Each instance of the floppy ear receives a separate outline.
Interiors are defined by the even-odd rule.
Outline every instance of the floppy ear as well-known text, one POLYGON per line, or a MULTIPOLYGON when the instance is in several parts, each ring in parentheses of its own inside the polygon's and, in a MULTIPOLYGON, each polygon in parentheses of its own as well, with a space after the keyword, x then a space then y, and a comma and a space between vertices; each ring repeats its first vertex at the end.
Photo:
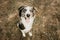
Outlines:
POLYGON ((33 11, 35 14, 36 10, 35 7, 33 7, 33 11))
POLYGON ((35 15, 36 17, 37 13, 38 12, 36 7, 33 7, 33 17, 35 15))
POLYGON ((20 18, 22 14, 21 13, 24 8, 24 6, 22 6, 18 8, 19 14, 20 18))
POLYGON ((35 7, 33 7, 33 10, 35 10, 35 7))
POLYGON ((36 7, 33 7, 34 13, 39 11, 37 9, 36 7))
POLYGON ((23 7, 25 6, 22 6, 18 8, 19 11, 25 8, 23 7))

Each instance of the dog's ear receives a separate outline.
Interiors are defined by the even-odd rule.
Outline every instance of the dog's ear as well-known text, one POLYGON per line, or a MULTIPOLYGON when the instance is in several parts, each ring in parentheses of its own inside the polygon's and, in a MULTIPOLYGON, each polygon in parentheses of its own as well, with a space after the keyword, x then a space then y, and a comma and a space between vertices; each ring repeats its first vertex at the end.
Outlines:
POLYGON ((36 12, 38 12, 37 8, 35 7, 33 7, 34 14, 36 12))
POLYGON ((35 7, 34 6, 32 10, 35 14, 36 10, 35 7))
POLYGON ((20 18, 22 15, 21 13, 24 8, 24 6, 22 6, 18 8, 20 18))
POLYGON ((33 10, 35 10, 35 7, 33 7, 33 10))
POLYGON ((23 7, 25 6, 22 6, 18 8, 19 11, 25 8, 23 7))
POLYGON ((35 15, 36 17, 37 13, 37 8, 35 7, 33 7, 33 17, 35 15))

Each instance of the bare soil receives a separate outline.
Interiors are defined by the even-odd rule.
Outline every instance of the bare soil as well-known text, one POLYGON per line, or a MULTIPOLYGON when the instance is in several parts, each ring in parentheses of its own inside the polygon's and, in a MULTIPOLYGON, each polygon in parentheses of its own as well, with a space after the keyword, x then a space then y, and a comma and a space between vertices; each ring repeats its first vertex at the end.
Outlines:
POLYGON ((0 0, 0 40, 60 40, 60 0, 0 0), (17 22, 19 21, 18 10, 19 7, 24 5, 28 5, 33 6, 36 8, 36 18, 34 22, 33 27, 31 31, 32 31, 33 35, 32 37, 29 37, 28 33, 27 36, 25 38, 23 37, 21 32, 17 26, 17 22))

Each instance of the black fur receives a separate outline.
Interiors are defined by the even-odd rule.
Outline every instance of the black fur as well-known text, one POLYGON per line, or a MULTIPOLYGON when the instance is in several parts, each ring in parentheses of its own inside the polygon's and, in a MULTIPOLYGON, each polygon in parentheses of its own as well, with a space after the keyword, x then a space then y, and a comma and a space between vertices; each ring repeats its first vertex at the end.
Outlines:
POLYGON ((21 13, 24 8, 24 6, 20 6, 22 7, 18 8, 19 12, 19 13, 20 18, 22 14, 21 13))
POLYGON ((26 29, 25 28, 23 24, 21 24, 23 23, 19 24, 19 28, 22 30, 26 29))

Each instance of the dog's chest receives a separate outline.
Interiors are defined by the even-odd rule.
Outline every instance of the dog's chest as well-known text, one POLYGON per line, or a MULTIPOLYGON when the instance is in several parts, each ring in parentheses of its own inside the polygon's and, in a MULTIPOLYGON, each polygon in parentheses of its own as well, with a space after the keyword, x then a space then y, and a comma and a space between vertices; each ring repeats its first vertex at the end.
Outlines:
POLYGON ((21 22, 22 22, 26 30, 30 30, 32 27, 33 22, 34 18, 30 18, 29 22, 26 22, 25 18, 22 18, 21 22))

